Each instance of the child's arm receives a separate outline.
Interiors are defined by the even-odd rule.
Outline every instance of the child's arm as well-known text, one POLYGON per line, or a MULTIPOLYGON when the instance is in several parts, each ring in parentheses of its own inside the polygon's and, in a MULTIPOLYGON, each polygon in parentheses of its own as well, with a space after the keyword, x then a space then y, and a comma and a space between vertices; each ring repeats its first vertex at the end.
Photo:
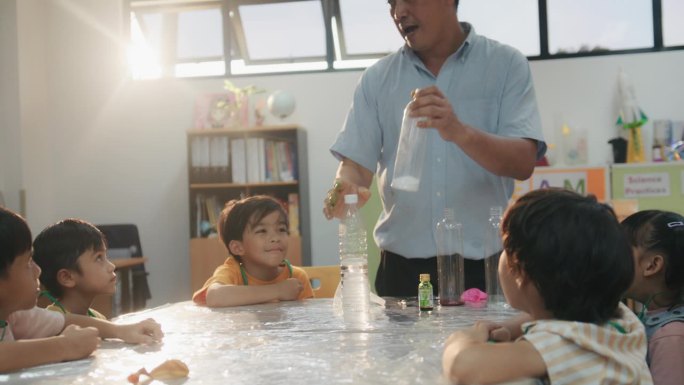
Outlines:
POLYGON ((491 325, 477 322, 472 328, 452 334, 446 342, 442 360, 443 373, 451 382, 461 384, 494 384, 517 379, 532 378, 539 378, 546 375, 546 366, 542 358, 532 344, 526 341, 494 343, 486 343, 489 337, 491 325))
POLYGON ((91 328, 81 328, 73 325, 65 328, 61 335, 53 337, 5 342, 0 343, 0 373, 8 372, 39 365, 57 362, 75 360, 87 357, 96 349, 100 341, 97 329, 91 328))
POLYGON ((101 338, 117 338, 129 343, 150 343, 160 341, 163 337, 163 333, 159 324, 151 319, 147 319, 134 324, 119 325, 108 321, 81 315, 71 314, 65 314, 65 321, 68 326, 72 324, 84 327, 93 327, 97 329, 101 338))
POLYGON ((248 305, 269 302, 275 300, 279 300, 283 301, 290 300, 296 300, 302 289, 302 284, 297 278, 289 278, 285 280, 271 285, 248 286, 236 285, 225 285, 217 283, 212 284, 207 290, 206 299, 207 306, 212 307, 222 307, 248 305))
POLYGON ((522 324, 531 321, 532 319, 530 315, 525 312, 505 321, 498 323, 487 323, 490 331, 489 339, 498 342, 508 342, 517 340, 522 334, 522 324))

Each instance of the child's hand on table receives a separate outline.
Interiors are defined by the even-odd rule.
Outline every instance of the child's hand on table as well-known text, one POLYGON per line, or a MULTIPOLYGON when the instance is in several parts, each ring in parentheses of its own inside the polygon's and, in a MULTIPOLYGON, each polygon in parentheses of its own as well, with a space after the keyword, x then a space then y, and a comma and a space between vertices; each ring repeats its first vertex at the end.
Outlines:
POLYGON ((136 344, 147 344, 161 341, 164 335, 159 324, 152 319, 147 319, 134 324, 122 325, 118 325, 118 338, 122 339, 124 342, 136 344))
POLYGON ((296 300, 303 289, 301 282, 295 278, 289 278, 276 284, 280 286, 279 289, 279 300, 284 301, 292 300, 296 300))
POLYGON ((81 359, 89 356, 99 345, 100 340, 98 330, 93 327, 88 327, 82 328, 75 325, 69 325, 64 329, 60 335, 63 340, 63 346, 62 351, 64 354, 63 360, 67 361, 81 359))

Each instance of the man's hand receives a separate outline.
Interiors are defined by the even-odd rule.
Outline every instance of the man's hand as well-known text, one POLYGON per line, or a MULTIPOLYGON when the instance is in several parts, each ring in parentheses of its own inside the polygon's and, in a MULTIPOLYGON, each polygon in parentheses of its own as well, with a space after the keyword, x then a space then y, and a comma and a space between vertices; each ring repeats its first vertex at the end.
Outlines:
POLYGON ((362 207, 370 197, 370 190, 367 188, 358 186, 339 178, 335 180, 332 188, 328 192, 324 201, 323 211, 326 219, 339 218, 341 219, 344 215, 344 196, 348 194, 358 194, 358 207, 362 207))
POLYGON ((437 130, 442 138, 447 141, 454 142, 456 138, 464 133, 464 127, 453 111, 451 104, 441 91, 435 85, 421 89, 414 90, 412 94, 413 100, 410 106, 410 116, 415 117, 421 117, 425 118, 417 123, 419 128, 433 128, 437 130))

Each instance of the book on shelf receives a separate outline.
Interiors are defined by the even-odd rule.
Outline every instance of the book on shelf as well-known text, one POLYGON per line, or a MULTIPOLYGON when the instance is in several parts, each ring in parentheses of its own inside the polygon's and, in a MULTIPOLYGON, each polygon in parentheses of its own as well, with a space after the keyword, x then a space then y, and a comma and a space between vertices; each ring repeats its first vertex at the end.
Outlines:
POLYGON ((239 138, 231 140, 231 158, 232 180, 233 183, 247 183, 246 155, 245 139, 239 138))
POLYGON ((215 195, 196 194, 195 198, 196 202, 196 220, 195 224, 196 228, 195 235, 197 237, 208 237, 217 234, 218 222, 223 206, 220 202, 219 198, 215 195))

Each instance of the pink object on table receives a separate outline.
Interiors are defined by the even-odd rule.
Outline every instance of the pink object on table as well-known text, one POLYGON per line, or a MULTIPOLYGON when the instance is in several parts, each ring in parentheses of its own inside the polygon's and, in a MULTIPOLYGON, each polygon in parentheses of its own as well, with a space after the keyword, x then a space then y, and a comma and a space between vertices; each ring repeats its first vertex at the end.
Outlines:
POLYGON ((484 292, 476 288, 471 288, 469 289, 464 291, 461 296, 461 300, 465 302, 478 302, 487 300, 487 293, 484 292))

